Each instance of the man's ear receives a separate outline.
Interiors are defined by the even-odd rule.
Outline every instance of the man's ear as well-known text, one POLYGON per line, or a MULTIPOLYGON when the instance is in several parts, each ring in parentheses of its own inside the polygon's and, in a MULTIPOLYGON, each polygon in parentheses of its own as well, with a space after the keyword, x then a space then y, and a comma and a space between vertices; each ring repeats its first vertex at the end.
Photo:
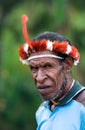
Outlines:
POLYGON ((69 71, 72 69, 74 62, 72 58, 71 57, 67 57, 64 62, 64 68, 69 71))

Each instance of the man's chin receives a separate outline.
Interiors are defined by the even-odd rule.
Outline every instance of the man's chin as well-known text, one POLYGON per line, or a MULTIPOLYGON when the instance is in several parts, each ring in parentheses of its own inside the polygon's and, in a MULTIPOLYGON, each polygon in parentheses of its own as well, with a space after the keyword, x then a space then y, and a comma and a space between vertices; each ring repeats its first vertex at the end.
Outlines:
POLYGON ((53 98, 54 97, 44 96, 40 95, 42 99, 46 101, 47 100, 52 100, 53 98))

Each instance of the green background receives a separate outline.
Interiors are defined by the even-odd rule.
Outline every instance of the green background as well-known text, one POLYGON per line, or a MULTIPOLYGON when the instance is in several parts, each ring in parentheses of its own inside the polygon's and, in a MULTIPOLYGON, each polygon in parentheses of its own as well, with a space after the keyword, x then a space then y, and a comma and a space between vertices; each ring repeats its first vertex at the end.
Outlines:
POLYGON ((19 61, 18 50, 19 46, 25 43, 25 41, 22 32, 21 17, 22 13, 28 15, 29 19, 28 23, 27 21, 27 26, 29 34, 30 39, 31 39, 36 36, 36 35, 45 31, 51 31, 58 32, 66 36, 70 39, 71 39, 74 45, 78 48, 81 55, 81 59, 80 62, 77 67, 73 67, 72 75, 77 81, 78 79, 80 83, 84 85, 85 81, 84 79, 85 73, 85 53, 85 20, 85 0, 0 0, 0 130, 36 130, 35 113, 38 107, 42 100, 41 99, 37 92, 31 76, 31 74, 28 66, 24 65, 19 61))

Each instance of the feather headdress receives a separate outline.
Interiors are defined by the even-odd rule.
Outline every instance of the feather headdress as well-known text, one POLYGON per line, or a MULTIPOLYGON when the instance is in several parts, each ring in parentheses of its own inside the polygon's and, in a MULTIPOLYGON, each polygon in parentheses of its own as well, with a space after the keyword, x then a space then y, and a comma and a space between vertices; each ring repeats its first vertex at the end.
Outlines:
POLYGON ((57 41, 53 41, 53 42, 49 40, 43 39, 39 41, 39 40, 30 41, 29 37, 28 36, 26 25, 26 23, 28 19, 29 18, 25 15, 22 15, 22 28, 24 37, 26 41, 27 42, 23 45, 19 47, 19 52, 20 60, 23 62, 21 63, 28 64, 28 61, 34 58, 47 57, 45 56, 50 57, 61 59, 62 59, 64 58, 55 55, 55 56, 51 54, 52 55, 46 55, 48 54, 43 55, 39 55, 31 57, 30 56, 31 53, 35 51, 35 52, 48 50, 56 53, 58 52, 62 54, 66 54, 74 59, 74 63, 76 66, 79 61, 80 57, 79 51, 78 53, 77 47, 76 49, 73 45, 68 45, 70 44, 66 41, 61 42, 57 41))

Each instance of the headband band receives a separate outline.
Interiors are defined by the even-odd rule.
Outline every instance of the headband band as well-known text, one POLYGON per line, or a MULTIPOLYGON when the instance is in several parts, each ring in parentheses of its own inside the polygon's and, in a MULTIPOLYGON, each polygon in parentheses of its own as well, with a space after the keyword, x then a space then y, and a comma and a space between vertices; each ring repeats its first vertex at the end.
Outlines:
POLYGON ((20 59, 23 64, 29 64, 29 61, 37 58, 41 58, 46 57, 59 59, 65 59, 62 57, 51 54, 43 54, 41 55, 30 56, 28 59, 24 60, 20 59))
POLYGON ((52 58, 63 59, 65 58, 58 56, 51 54, 41 54, 43 55, 39 55, 35 56, 37 55, 33 56, 31 56, 28 58, 28 62, 29 61, 33 59, 46 57, 52 58))

